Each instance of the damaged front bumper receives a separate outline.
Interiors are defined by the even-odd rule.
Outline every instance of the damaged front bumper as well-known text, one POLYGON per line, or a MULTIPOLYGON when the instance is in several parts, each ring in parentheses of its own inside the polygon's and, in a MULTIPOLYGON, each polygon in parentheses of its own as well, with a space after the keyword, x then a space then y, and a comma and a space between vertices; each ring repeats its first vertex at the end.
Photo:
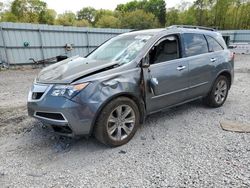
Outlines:
POLYGON ((27 106, 28 108, 28 114, 33 117, 40 120, 46 125, 50 125, 55 132, 62 135, 68 136, 72 136, 89 135, 91 132, 94 119, 95 113, 96 112, 92 106, 87 104, 83 105, 71 100, 64 97, 57 97, 51 96, 51 89, 54 85, 44 84, 34 84, 29 94, 27 106))

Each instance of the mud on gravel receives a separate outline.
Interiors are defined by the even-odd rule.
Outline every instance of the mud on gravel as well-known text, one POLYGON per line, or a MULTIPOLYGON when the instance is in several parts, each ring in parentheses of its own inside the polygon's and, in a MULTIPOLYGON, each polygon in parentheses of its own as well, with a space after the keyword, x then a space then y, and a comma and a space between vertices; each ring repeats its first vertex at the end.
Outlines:
POLYGON ((223 120, 232 120, 250 124, 250 56, 236 56, 235 69, 235 80, 226 102, 222 108, 212 109, 203 106, 201 102, 197 101, 174 108, 167 111, 150 116, 140 128, 133 139, 126 145, 116 148, 109 148, 100 144, 93 138, 77 138, 73 139, 57 136, 44 127, 40 122, 27 116, 26 101, 29 88, 39 70, 35 69, 13 70, 0 71, 0 187, 125 187, 246 187, 250 187, 250 135, 246 133, 236 133, 223 131, 218 123, 223 120))

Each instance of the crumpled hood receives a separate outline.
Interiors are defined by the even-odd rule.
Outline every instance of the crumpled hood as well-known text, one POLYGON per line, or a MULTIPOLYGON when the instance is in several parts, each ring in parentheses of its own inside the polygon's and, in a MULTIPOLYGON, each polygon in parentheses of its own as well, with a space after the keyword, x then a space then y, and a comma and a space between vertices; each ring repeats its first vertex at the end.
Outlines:
POLYGON ((68 84, 72 82, 78 78, 106 68, 117 64, 117 62, 104 61, 100 61, 92 60, 78 56, 75 56, 49 66, 43 69, 38 75, 36 79, 37 84, 38 83, 55 83, 68 84))

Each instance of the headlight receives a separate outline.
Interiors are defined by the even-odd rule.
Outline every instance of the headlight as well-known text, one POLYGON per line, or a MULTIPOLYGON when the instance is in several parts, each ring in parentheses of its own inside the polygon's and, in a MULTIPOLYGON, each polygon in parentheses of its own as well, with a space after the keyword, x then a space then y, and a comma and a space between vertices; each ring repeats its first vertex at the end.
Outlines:
POLYGON ((57 85, 54 87, 53 88, 51 95, 54 96, 63 96, 68 98, 72 98, 74 96, 82 90, 87 87, 89 83, 80 83, 82 84, 70 85, 57 85))

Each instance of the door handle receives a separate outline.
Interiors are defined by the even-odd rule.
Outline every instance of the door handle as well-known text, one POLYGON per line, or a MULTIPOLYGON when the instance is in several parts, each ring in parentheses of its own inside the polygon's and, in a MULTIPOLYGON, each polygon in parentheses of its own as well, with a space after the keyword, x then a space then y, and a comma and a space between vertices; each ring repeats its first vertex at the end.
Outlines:
POLYGON ((211 58, 210 61, 212 62, 214 62, 218 59, 214 58, 211 58))
POLYGON ((177 69, 179 71, 181 71, 185 69, 187 67, 185 66, 178 66, 177 69))

